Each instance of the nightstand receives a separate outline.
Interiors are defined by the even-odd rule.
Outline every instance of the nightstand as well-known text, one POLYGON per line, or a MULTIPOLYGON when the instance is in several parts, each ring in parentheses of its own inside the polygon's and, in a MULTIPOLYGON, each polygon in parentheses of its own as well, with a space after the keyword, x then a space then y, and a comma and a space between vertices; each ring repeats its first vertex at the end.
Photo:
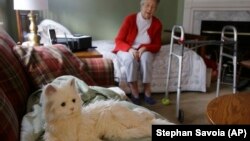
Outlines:
POLYGON ((74 52, 75 55, 80 58, 102 58, 103 57, 101 53, 99 53, 96 49, 91 48, 91 49, 86 50, 88 51, 84 51, 74 52))

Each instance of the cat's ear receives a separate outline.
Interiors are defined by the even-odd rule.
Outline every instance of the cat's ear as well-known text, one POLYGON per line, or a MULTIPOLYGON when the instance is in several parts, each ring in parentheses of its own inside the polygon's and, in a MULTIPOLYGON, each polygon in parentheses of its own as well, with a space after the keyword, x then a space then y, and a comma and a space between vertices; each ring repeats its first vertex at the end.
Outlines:
POLYGON ((51 85, 53 84, 47 84, 49 85, 45 86, 45 93, 46 95, 50 95, 56 92, 57 91, 55 86, 51 85))
POLYGON ((70 80, 69 81, 70 86, 75 87, 75 79, 73 78, 70 80))

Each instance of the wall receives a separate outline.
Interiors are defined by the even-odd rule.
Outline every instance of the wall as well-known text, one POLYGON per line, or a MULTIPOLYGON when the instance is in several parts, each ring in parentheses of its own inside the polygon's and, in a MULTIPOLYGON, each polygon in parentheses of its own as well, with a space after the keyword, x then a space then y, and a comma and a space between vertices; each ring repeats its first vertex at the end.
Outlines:
MULTIPOLYGON (((124 17, 130 13, 134 12, 138 12, 140 0, 134 1, 136 0, 71 0, 73 1, 65 0, 49 0, 49 10, 45 12, 43 16, 54 20, 61 23, 74 33, 79 33, 83 34, 90 35, 95 39, 114 39, 117 33, 122 21, 124 17)), ((156 16, 162 21, 164 29, 171 29, 173 25, 182 23, 183 0, 161 0, 160 4, 157 11, 156 16)), ((17 31, 15 11, 13 9, 13 0, 0 0, 3 7, 5 7, 5 17, 7 17, 5 25, 6 25, 6 29, 17 42, 17 31), (4 2, 4 6, 2 4, 4 2)))
POLYGON ((10 35, 11 37, 12 35, 13 39, 17 39, 17 31, 16 20, 15 11, 13 9, 13 0, 0 0, 0 22, 4 22, 2 23, 0 23, 1 24, 0 26, 4 28, 10 35))
POLYGON ((178 0, 178 4, 177 15, 176 23, 174 24, 181 25, 182 25, 183 21, 183 17, 184 7, 184 0, 178 0))
POLYGON ((6 2, 4 0, 0 0, 0 27, 3 27, 4 25, 5 20, 6 22, 5 11, 5 7, 6 7, 4 2, 6 2))
MULTIPOLYGON (((99 39, 114 39, 117 33, 122 21, 124 17, 130 13, 137 12, 139 11, 139 7, 140 0, 134 1, 136 0, 83 0, 76 0, 72 1, 66 0, 49 0, 49 10, 44 13, 44 17, 49 18, 61 23, 69 29, 73 33, 79 33, 88 35, 92 36, 94 40, 99 39)), ((179 1, 167 0, 162 0, 158 8, 156 15, 162 21, 164 29, 168 28, 169 29, 175 24, 177 20, 182 19, 182 18, 177 17, 178 11, 179 1)))

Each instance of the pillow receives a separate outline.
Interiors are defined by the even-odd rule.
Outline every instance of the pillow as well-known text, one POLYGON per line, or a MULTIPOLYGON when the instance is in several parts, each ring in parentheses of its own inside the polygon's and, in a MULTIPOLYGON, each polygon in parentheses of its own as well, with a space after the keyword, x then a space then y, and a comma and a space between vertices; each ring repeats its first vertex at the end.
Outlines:
POLYGON ((84 81, 89 85, 95 85, 95 82, 93 80, 86 71, 86 65, 77 57, 64 45, 60 44, 55 44, 57 45, 41 46, 32 47, 24 46, 20 46, 18 45, 14 47, 14 51, 23 65, 23 66, 27 72, 30 76, 35 88, 42 88, 42 86, 53 81, 55 78, 64 75, 72 75, 84 81))
POLYGON ((56 33, 56 35, 62 35, 66 34, 68 36, 72 35, 72 34, 66 27, 55 21, 49 19, 46 19, 42 20, 38 26, 38 33, 39 33, 41 38, 40 43, 45 44, 43 45, 47 45, 50 44, 48 32, 49 29, 54 29, 56 33))

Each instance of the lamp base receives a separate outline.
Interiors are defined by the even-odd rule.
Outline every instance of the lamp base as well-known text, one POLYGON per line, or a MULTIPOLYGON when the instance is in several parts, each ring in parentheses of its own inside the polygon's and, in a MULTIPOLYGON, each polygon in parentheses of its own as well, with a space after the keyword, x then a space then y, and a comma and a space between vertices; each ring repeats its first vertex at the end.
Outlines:
POLYGON ((38 35, 33 33, 29 33, 28 37, 29 39, 29 44, 32 46, 36 46, 40 45, 40 41, 39 43, 40 39, 40 35, 39 37, 38 35))
POLYGON ((32 46, 36 46, 40 44, 40 38, 37 33, 36 17, 34 13, 32 12, 34 11, 30 11, 30 13, 28 15, 30 22, 30 27, 29 25, 30 30, 29 37, 30 45, 32 46))

